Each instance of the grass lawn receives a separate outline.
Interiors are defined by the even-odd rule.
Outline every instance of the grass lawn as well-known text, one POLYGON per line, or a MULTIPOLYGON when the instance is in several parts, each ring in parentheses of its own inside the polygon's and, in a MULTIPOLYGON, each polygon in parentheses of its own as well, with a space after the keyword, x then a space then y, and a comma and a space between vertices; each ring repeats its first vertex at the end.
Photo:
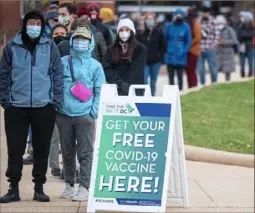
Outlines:
POLYGON ((225 151, 249 154, 254 154, 254 81, 252 80, 247 82, 215 85, 204 88, 198 92, 194 92, 183 96, 181 96, 184 136, 185 144, 225 151))

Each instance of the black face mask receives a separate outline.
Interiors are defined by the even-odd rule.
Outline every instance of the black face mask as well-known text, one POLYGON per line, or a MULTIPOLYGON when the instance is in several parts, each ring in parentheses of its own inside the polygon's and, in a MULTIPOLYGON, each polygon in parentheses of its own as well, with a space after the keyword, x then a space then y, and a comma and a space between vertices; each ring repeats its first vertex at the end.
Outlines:
POLYGON ((178 17, 177 19, 176 17, 175 23, 178 24, 182 24, 183 22, 183 18, 178 17))
POLYGON ((67 39, 66 38, 65 36, 60 36, 62 35, 56 37, 55 36, 54 41, 57 45, 61 42, 67 39))
POLYGON ((208 21, 210 19, 207 17, 203 17, 202 20, 204 21, 208 21))

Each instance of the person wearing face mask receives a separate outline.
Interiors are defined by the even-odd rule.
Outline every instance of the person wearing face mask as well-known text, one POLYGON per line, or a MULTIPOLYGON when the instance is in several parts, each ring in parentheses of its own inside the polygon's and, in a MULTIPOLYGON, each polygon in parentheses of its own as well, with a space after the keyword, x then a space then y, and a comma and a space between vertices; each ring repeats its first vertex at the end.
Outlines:
POLYGON ((92 24, 91 25, 90 13, 88 9, 86 8, 81 8, 78 13, 78 17, 77 21, 81 24, 88 25, 92 31, 95 41, 95 47, 93 53, 93 57, 101 63, 103 63, 102 62, 107 50, 107 45, 102 33, 92 24))
MULTIPOLYGON (((146 60, 146 50, 145 46, 137 41, 135 37, 136 31, 134 27, 134 23, 129 19, 121 19, 118 24, 117 29, 117 37, 114 45, 108 48, 107 53, 104 59, 103 64, 107 82, 111 84, 116 84, 118 88, 118 95, 128 95, 130 85, 135 84, 140 85, 144 84, 144 71, 146 60)), ((138 91, 136 95, 142 95, 142 92, 138 91)))
POLYGON ((88 5, 88 9, 90 13, 91 24, 92 24, 102 33, 107 44, 107 46, 111 45, 112 43, 111 35, 109 30, 107 26, 101 22, 99 15, 100 8, 99 4, 95 3, 91 3, 93 4, 88 5))
POLYGON ((34 162, 32 173, 34 185, 34 195, 33 200, 41 202, 49 202, 50 198, 44 193, 43 186, 46 181, 46 176, 48 165, 48 160, 50 145, 56 117, 56 106, 61 102, 63 95, 63 73, 60 55, 54 42, 50 39, 44 36, 45 21, 43 15, 38 10, 33 10, 26 14, 23 21, 22 30, 5 46, 0 64, 0 103, 4 110, 5 129, 6 133, 8 153, 8 167, 6 173, 10 185, 8 193, 0 198, 0 203, 8 203, 20 200, 19 191, 19 184, 22 174, 22 156, 25 151, 29 127, 31 125, 34 162))
POLYGON ((205 75, 206 74, 205 65, 206 59, 208 62, 209 68, 211 76, 211 82, 213 83, 217 82, 216 58, 216 49, 218 44, 219 32, 217 28, 217 24, 215 20, 211 15, 210 17, 210 8, 206 7, 204 7, 203 6, 201 15, 198 19, 199 22, 201 27, 201 35, 202 37, 200 43, 200 49, 201 51, 200 56, 198 60, 198 70, 200 78, 200 82, 203 86, 204 85, 206 84, 206 80, 205 75))
POLYGON ((200 53, 201 30, 201 28, 199 23, 197 20, 197 11, 195 7, 192 7, 188 9, 187 13, 186 22, 189 24, 191 31, 192 38, 191 47, 188 53, 187 58, 187 64, 186 69, 188 85, 189 88, 196 87, 197 85, 197 70, 196 72, 197 67, 197 63, 200 53))
POLYGON ((255 26, 253 14, 249 12, 245 11, 243 11, 240 15, 241 22, 238 29, 237 34, 239 42, 239 47, 240 67, 240 73, 242 78, 246 77, 245 76, 245 65, 246 57, 248 60, 248 64, 249 68, 248 73, 248 77, 252 77, 254 73, 254 43, 253 45, 254 40, 255 32, 254 30, 255 26))
POLYGON ((98 115, 99 102, 101 87, 105 82, 105 77, 103 69, 99 62, 92 58, 91 54, 94 47, 94 38, 91 29, 86 26, 82 27, 78 27, 71 38, 70 43, 71 48, 70 52, 70 56, 66 56, 61 59, 64 67, 64 97, 57 110, 57 125, 59 130, 62 154, 63 158, 65 179, 66 185, 64 192, 59 197, 63 199, 71 199, 74 201, 83 201, 88 199, 88 193, 90 181, 93 152, 93 146, 95 130, 95 120, 98 115), (75 163, 76 153, 80 164, 80 183, 78 191, 75 193, 74 185, 75 183, 75 173, 76 167, 75 163))
POLYGON ((59 13, 56 11, 48 11, 46 14, 45 21, 46 19, 45 35, 49 38, 51 38, 52 34, 52 30, 55 25, 58 24, 58 19, 59 13))
POLYGON ((177 72, 178 81, 179 89, 182 90, 183 88, 183 71, 187 63, 187 55, 191 45, 191 32, 190 28, 188 24, 184 22, 184 12, 182 9, 178 9, 174 12, 173 17, 173 22, 166 26, 164 32, 167 44, 167 51, 165 55, 165 61, 167 65, 169 77, 170 84, 174 86, 174 80, 175 72, 177 72))
POLYGON ((150 78, 150 83, 152 95, 155 96, 156 92, 156 83, 160 69, 161 66, 164 62, 165 46, 166 46, 163 32, 158 28, 157 27, 156 18, 156 14, 151 12, 144 15, 145 22, 145 30, 143 31, 139 31, 136 36, 137 40, 146 46, 147 48, 146 66, 144 71, 145 76, 144 77, 145 84, 148 84, 148 78, 150 78))
POLYGON ((65 40, 66 40, 67 33, 67 29, 64 25, 58 24, 54 26, 52 30, 52 38, 56 44, 57 45, 61 42, 65 40))
MULTIPOLYGON (((59 6, 58 11, 59 15, 58 19, 59 23, 67 27, 68 31, 68 34, 71 30, 71 26, 72 22, 76 19, 76 14, 77 10, 75 5, 71 3, 64 3, 60 5, 59 6)), ((70 37, 71 37, 71 33, 67 36, 70 37)))
POLYGON ((218 45, 216 51, 216 68, 217 72, 224 72, 226 81, 230 81, 230 77, 231 73, 235 71, 235 55, 233 46, 237 44, 238 44, 237 38, 235 33, 232 27, 229 26, 226 19, 223 15, 220 15, 216 17, 217 27, 219 31, 219 36, 218 45))

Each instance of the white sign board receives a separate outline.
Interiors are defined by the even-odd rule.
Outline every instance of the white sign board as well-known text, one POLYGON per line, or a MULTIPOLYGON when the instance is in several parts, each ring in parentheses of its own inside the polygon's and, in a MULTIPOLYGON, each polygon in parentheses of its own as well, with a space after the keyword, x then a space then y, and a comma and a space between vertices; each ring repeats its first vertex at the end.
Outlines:
POLYGON ((186 176, 183 140, 179 91, 177 86, 164 86, 163 97, 152 97, 150 89, 148 85, 141 85, 131 86, 129 92, 129 96, 118 96, 116 85, 108 85, 102 87, 97 126, 95 146, 88 204, 88 212, 94 212, 101 210, 113 212, 113 211, 136 212, 165 212, 168 199, 168 190, 170 193, 169 202, 188 207, 187 181, 186 176), (143 97, 139 96, 135 96, 135 89, 145 89, 145 94, 143 97), (177 152, 176 146, 180 150, 178 154, 171 151, 177 152), (170 171, 173 172, 170 176, 170 171))

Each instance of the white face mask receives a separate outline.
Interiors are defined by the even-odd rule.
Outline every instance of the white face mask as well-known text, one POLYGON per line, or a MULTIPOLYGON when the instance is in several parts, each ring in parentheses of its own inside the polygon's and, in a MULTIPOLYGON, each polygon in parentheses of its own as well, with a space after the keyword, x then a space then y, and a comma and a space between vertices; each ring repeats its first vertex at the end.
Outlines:
POLYGON ((221 30, 226 26, 224 24, 220 24, 217 26, 219 30, 221 30))
POLYGON ((92 14, 91 17, 92 20, 96 20, 97 19, 97 15, 96 14, 92 14))
POLYGON ((131 34, 130 31, 122 31, 124 32, 119 32, 119 36, 122 41, 125 42, 129 39, 131 34))

